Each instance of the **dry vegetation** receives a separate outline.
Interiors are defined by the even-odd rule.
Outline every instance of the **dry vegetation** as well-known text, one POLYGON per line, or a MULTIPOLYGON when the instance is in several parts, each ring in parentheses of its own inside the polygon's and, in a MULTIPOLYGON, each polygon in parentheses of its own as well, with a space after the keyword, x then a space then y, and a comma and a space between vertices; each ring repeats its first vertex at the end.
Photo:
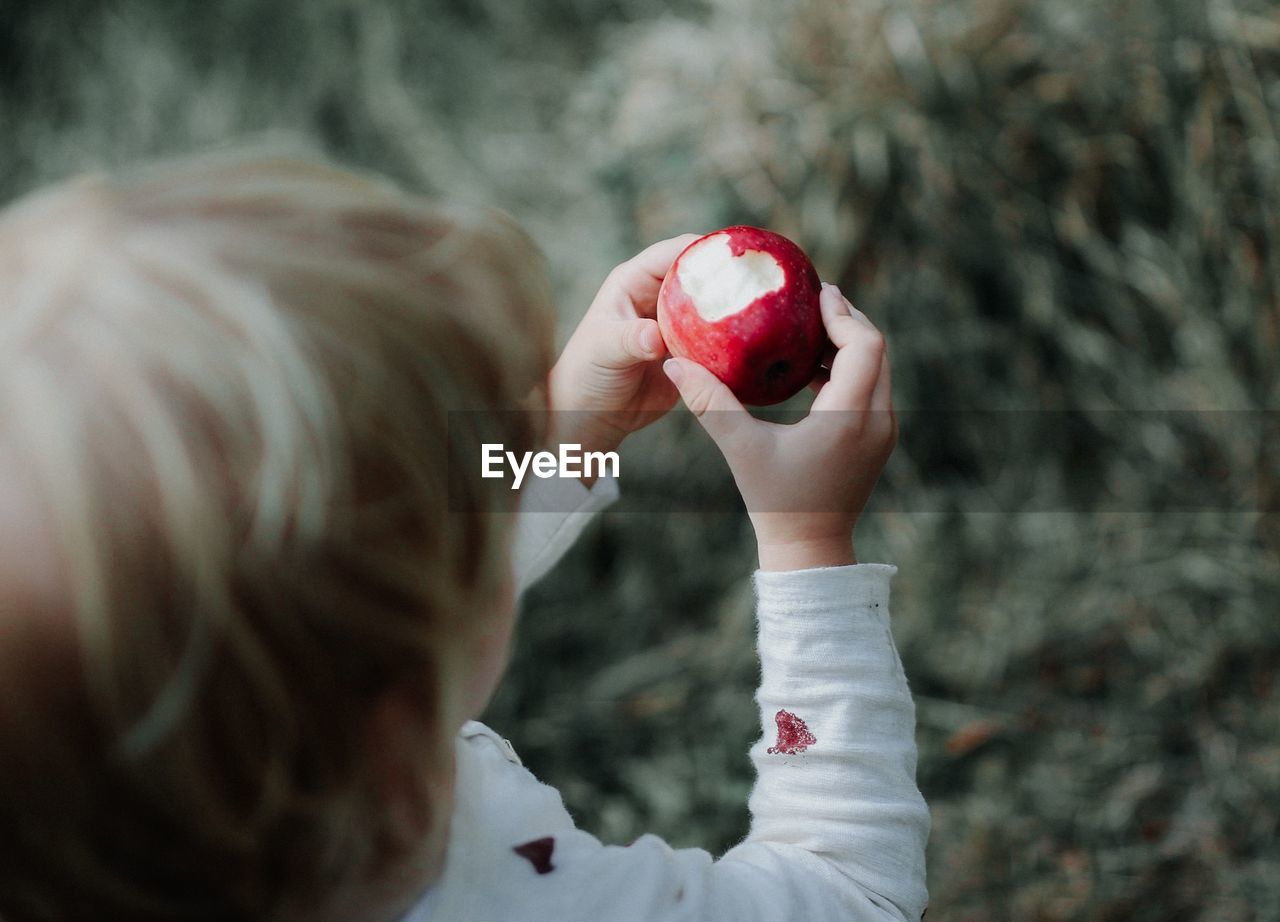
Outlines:
MULTIPOLYGON (((445 194, 496 202, 519 214, 549 250, 569 323, 609 264, 656 236, 743 221, 793 235, 889 334, 905 438, 858 538, 861 557, 896 562, 895 627, 919 704, 922 785, 934 809, 930 919, 1259 920, 1280 918, 1280 605, 1280 12, 1267 0, 859 0, 714 0, 676 5, 621 0, 455 3, 291 3, 118 4, 65 30, 66 10, 43 4, 0 28, 0 122, 8 128, 0 185, 7 192, 74 169, 283 128, 314 138, 335 153, 445 194)), ((749 536, 723 468, 688 419, 674 418, 636 440, 624 457, 625 498, 527 602, 520 654, 490 717, 589 827, 611 842, 654 830, 678 843, 723 848, 744 832, 754 711, 749 536)))

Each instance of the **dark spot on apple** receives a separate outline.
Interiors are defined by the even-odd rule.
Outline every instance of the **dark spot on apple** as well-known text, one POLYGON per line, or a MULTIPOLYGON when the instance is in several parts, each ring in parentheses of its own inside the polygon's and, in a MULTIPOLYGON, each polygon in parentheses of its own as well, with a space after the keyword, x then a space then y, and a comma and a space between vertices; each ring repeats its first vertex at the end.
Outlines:
POLYGON ((513 851, 530 862, 537 874, 541 875, 549 873, 555 869, 551 862, 551 858, 554 848, 554 837, 547 836, 513 847, 513 851))
POLYGON ((789 372, 790 364, 785 360, 781 360, 774 363, 767 368, 765 374, 767 379, 774 380, 784 377, 789 372))

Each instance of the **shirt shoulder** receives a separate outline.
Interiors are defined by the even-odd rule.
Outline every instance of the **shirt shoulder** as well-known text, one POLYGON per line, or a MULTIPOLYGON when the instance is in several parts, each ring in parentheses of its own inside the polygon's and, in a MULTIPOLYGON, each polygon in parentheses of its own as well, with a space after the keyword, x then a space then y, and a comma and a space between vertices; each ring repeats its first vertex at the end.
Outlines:
POLYGON ((491 728, 478 721, 473 720, 465 722, 459 732, 459 739, 461 743, 471 747, 492 746, 504 759, 517 765, 524 765, 511 743, 491 728))
POLYGON ((402 922, 485 919, 494 922, 574 922, 578 920, 673 920, 684 917, 678 910, 697 905, 694 881, 713 862, 709 853, 693 849, 677 852, 655 836, 646 836, 629 846, 608 846, 576 827, 558 791, 534 778, 502 736, 480 722, 467 722, 458 734, 455 798, 443 873, 402 922))

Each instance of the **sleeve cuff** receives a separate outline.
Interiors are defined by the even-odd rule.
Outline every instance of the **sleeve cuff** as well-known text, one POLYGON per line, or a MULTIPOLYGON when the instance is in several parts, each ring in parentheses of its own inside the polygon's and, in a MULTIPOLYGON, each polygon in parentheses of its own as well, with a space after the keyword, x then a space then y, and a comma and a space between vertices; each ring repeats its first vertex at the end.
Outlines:
POLYGON ((611 476, 600 476, 590 488, 585 487, 578 478, 551 478, 531 481, 521 492, 519 510, 519 516, 536 515, 563 517, 570 514, 594 512, 604 508, 615 500, 619 494, 617 479, 611 476))
POLYGON ((523 591, 543 576, 573 544, 595 515, 618 499, 619 489, 616 478, 606 476, 598 479, 589 490, 577 479, 552 479, 535 481, 522 493, 520 510, 516 517, 513 547, 513 563, 519 590, 523 591))
POLYGON ((754 580, 761 622, 774 618, 792 619, 808 615, 827 616, 834 612, 846 612, 852 609, 869 609, 878 613, 881 620, 887 623, 891 581, 898 568, 887 564, 872 563, 789 571, 755 571, 754 580))

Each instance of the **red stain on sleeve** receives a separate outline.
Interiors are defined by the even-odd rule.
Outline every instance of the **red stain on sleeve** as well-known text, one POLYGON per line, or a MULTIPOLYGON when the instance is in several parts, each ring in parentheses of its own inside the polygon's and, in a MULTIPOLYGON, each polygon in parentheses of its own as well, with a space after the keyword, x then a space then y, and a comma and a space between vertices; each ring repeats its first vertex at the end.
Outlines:
POLYGON ((513 851, 530 862, 537 874, 541 875, 549 873, 554 869, 551 859, 554 848, 554 837, 547 836, 513 847, 513 851))
POLYGON ((797 754, 803 752, 817 741, 803 720, 795 715, 785 710, 779 710, 775 716, 778 736, 776 744, 766 751, 770 754, 797 754))

